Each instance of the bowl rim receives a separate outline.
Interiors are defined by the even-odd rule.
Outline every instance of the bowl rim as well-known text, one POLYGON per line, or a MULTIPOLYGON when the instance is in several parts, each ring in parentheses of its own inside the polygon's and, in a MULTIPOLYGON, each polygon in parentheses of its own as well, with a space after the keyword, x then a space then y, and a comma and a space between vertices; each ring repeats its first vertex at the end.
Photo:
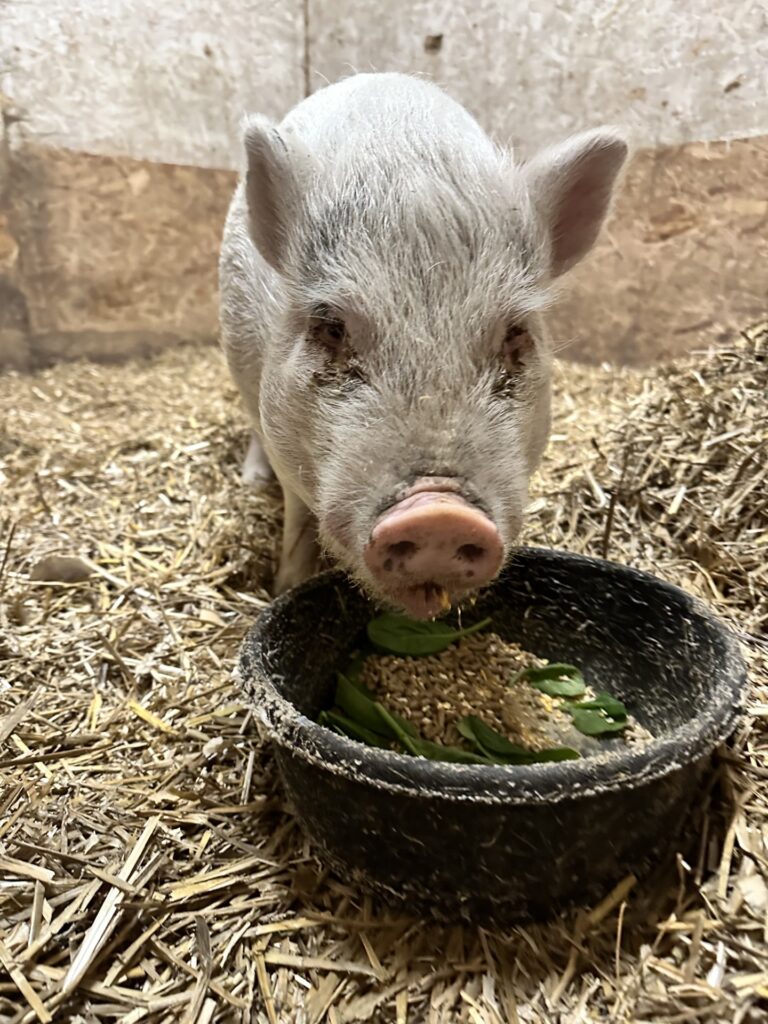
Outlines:
POLYGON ((687 603, 690 617, 697 617, 718 634, 725 647, 722 675, 728 682, 717 687, 696 716, 638 750, 619 748, 594 757, 525 766, 485 766, 433 761, 366 745, 338 734, 298 711, 279 691, 261 664, 260 643, 276 616, 300 596, 333 585, 356 586, 341 570, 329 570, 313 577, 275 599, 248 630, 241 647, 237 675, 247 701, 272 741, 289 753, 318 768, 400 794, 435 799, 468 800, 499 804, 551 804, 615 790, 630 790, 663 778, 708 755, 732 733, 742 712, 747 679, 746 667, 735 633, 698 598, 648 572, 604 559, 544 547, 522 546, 517 548, 510 563, 518 555, 571 565, 586 564, 633 580, 641 586, 655 585, 687 603))

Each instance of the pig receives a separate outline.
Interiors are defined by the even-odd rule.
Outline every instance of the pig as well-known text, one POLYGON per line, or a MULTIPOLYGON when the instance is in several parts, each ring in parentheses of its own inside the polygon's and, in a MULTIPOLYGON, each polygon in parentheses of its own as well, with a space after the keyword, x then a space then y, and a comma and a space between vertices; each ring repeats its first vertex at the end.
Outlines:
POLYGON ((540 461, 549 435, 552 343, 543 319, 561 276, 583 258, 597 238, 628 151, 620 131, 607 128, 585 131, 521 163, 493 142, 465 109, 429 80, 395 73, 357 74, 306 97, 278 125, 263 116, 249 116, 244 125, 245 168, 227 214, 219 265, 221 344, 253 429, 242 478, 260 488, 276 476, 284 496, 284 531, 275 591, 280 593, 315 573, 321 552, 336 562, 377 602, 417 619, 431 619, 472 596, 497 576, 519 538, 531 475, 540 461))

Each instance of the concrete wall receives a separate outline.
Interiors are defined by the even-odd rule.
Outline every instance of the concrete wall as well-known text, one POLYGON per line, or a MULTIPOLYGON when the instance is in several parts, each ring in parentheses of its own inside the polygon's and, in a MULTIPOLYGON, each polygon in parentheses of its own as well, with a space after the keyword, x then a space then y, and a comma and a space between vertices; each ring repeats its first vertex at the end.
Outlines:
POLYGON ((0 87, 25 116, 25 135, 55 146, 91 153, 205 167, 235 167, 238 123, 243 111, 256 110, 278 117, 304 95, 302 63, 304 28, 302 4, 296 0, 175 0, 1 0, 0 17, 0 87))
POLYGON ((351 70, 405 70, 429 73, 463 101, 489 131, 528 150, 577 129, 606 121, 630 125, 641 148, 768 134, 768 16, 763 2, 741 3, 736 0, 650 0, 645 4, 600 0, 538 0, 529 4, 507 0, 464 0, 454 3, 419 0, 388 5, 386 17, 378 0, 311 0, 310 45, 313 87, 346 74, 351 70))
POLYGON ((2 90, 26 113, 28 132, 50 144, 92 153, 230 169, 238 164, 237 123, 243 111, 256 110, 278 117, 303 95, 306 57, 311 90, 356 70, 400 70, 430 74, 470 108, 491 133, 530 148, 578 128, 606 120, 632 125, 640 147, 751 137, 768 133, 768 36, 765 3, 739 0, 655 0, 643 5, 605 0, 538 0, 529 4, 502 0, 464 0, 460 2, 353 0, 204 0, 31 0, 4 0, 0 22, 0 55, 6 68, 2 90))
POLYGON ((579 269, 554 321, 556 335, 574 357, 642 362, 719 339, 765 311, 768 251, 768 16, 763 3, 656 0, 644 7, 607 0, 545 0, 521 5, 502 0, 450 3, 359 0, 177 0, 172 4, 133 0, 0 0, 0 363, 30 366, 80 354, 109 359, 189 340, 216 339, 215 269, 220 227, 240 157, 237 125, 244 111, 259 110, 278 117, 308 91, 356 70, 402 70, 430 74, 467 105, 490 132, 523 154, 572 130, 609 120, 629 126, 639 149, 611 224, 590 263, 579 269))

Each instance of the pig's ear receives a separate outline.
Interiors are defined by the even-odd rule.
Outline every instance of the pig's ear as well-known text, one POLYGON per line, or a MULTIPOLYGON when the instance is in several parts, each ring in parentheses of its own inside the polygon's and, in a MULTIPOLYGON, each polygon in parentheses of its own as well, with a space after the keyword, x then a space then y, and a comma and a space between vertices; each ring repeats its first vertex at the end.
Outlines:
POLYGON ((282 271, 288 241, 293 225, 298 214, 312 162, 310 153, 296 137, 278 129, 269 119, 259 116, 250 116, 244 125, 244 142, 247 159, 245 185, 252 239, 263 258, 278 271, 282 271))
POLYGON ((599 129, 577 135, 560 144, 544 150, 522 168, 533 204, 549 236, 551 247, 551 275, 559 276, 576 264, 592 248, 608 210, 616 180, 628 153, 627 143, 618 132, 608 129, 599 129))

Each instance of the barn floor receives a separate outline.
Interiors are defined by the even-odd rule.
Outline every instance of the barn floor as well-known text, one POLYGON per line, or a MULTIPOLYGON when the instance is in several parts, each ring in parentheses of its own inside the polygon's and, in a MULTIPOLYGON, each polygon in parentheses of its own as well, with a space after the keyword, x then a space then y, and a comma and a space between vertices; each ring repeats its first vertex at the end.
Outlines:
POLYGON ((266 601, 279 525, 278 496, 256 497, 238 482, 246 438, 244 421, 217 351, 193 349, 117 368, 73 363, 31 376, 0 376, 0 964, 0 1021, 123 1021, 396 1022, 400 1024, 576 1024, 582 1022, 762 1021, 768 1008, 768 678, 766 653, 768 574, 768 360, 765 327, 720 353, 640 374, 565 366, 558 369, 554 440, 533 492, 527 538, 648 566, 703 596, 741 632, 755 683, 744 723, 702 804, 689 855, 641 886, 629 877, 599 905, 548 926, 519 927, 505 933, 435 925, 388 913, 319 865, 280 797, 269 752, 263 748, 231 677, 240 639, 266 601), (66 584, 45 577, 89 574, 66 584), (54 554, 88 560, 63 563, 54 554))

